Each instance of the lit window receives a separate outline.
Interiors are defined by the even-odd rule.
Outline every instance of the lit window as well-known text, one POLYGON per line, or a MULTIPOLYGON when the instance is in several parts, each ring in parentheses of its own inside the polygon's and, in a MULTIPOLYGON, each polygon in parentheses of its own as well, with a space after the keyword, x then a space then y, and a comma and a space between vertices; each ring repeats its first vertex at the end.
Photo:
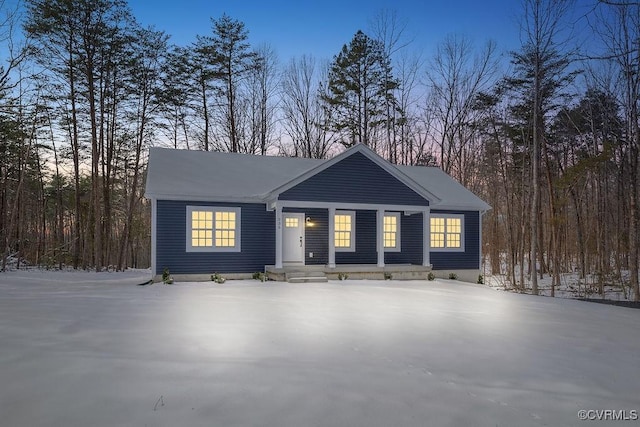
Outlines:
POLYGON ((354 240, 355 212, 348 211, 336 212, 334 219, 334 244, 337 251, 351 251, 355 249, 354 240))
POLYGON ((446 246, 449 248, 461 248, 461 235, 462 231, 461 226, 462 218, 446 218, 446 246))
POLYGON ((217 251, 240 252, 240 208, 214 207, 205 207, 187 206, 187 252, 213 252, 217 251))
POLYGON ((445 218, 437 218, 431 217, 430 221, 431 225, 431 248, 444 248, 445 236, 445 218))
POLYGON ((235 247, 235 242, 236 216, 235 212, 219 211, 215 213, 215 247, 235 247))
POLYGON ((191 243, 193 247, 211 247, 213 244, 212 238, 213 224, 213 213, 210 211, 199 211, 193 210, 191 213, 191 220, 192 224, 191 229, 191 243))
POLYGON ((297 228, 299 225, 299 219, 295 217, 286 217, 285 220, 285 227, 288 228, 297 228))
POLYGON ((400 213, 385 213, 383 221, 383 241, 384 247, 386 251, 400 251, 400 213))
POLYGON ((434 249, 460 251, 464 250, 463 241, 463 215, 431 215, 430 222, 430 240, 431 248, 434 249))

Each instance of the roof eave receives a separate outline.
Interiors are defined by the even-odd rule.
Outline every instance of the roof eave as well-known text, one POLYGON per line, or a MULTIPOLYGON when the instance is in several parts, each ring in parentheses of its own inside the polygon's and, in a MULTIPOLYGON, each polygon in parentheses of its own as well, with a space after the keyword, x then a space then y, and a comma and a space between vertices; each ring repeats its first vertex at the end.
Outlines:
POLYGON ((441 210, 469 211, 474 211, 485 212, 492 209, 492 207, 486 203, 480 204, 448 204, 445 202, 437 205, 432 205, 430 209, 441 210))
POLYGON ((158 193, 146 192, 144 196, 148 199, 163 200, 181 201, 204 202, 238 203, 256 203, 263 204, 265 203, 264 199, 259 196, 235 196, 213 195, 205 195, 183 194, 179 195, 173 194, 158 193))

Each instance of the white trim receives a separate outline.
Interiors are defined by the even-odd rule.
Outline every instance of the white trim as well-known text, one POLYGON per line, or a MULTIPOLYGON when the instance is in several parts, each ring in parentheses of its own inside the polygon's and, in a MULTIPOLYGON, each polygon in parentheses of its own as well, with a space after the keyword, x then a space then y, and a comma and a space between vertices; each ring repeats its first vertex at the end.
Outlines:
POLYGON ((336 252, 356 252, 356 243, 355 239, 356 229, 356 212, 352 210, 347 211, 341 210, 336 210, 333 216, 333 226, 330 230, 330 234, 331 232, 333 237, 334 248, 336 252), (350 216, 351 220, 350 221, 351 226, 350 235, 350 243, 349 247, 335 247, 335 217, 336 215, 350 216))
POLYGON ((198 203, 202 202, 223 203, 256 203, 261 204, 265 203, 264 198, 257 196, 235 196, 213 197, 201 194, 196 195, 182 194, 145 193, 145 197, 150 199, 154 198, 160 200, 184 201, 198 203))
POLYGON ((335 255, 335 240, 334 242, 335 235, 332 231, 335 227, 335 216, 336 210, 331 206, 328 210, 328 240, 329 244, 328 253, 328 268, 336 268, 335 255))
POLYGON ((273 210, 276 204, 282 207, 311 208, 315 208, 324 209, 333 208, 337 210, 375 210, 382 209, 386 211, 394 211, 403 212, 409 214, 422 212, 428 206, 402 205, 372 204, 364 203, 349 203, 327 202, 302 201, 288 200, 278 200, 274 201, 268 202, 267 207, 268 210, 273 210))
POLYGON ((186 237, 185 248, 186 252, 192 253, 203 252, 241 252, 241 207, 209 206, 187 205, 186 208, 185 233, 186 237), (212 235, 213 245, 209 247, 196 247, 192 246, 192 238, 191 234, 192 228, 191 212, 196 211, 212 212, 213 216, 213 222, 212 235), (233 212, 237 215, 235 221, 236 223, 234 239, 235 245, 232 247, 215 247, 215 233, 216 229, 215 216, 215 212, 233 212))
POLYGON ((151 200, 151 267, 152 277, 156 275, 157 261, 156 259, 157 257, 157 201, 154 197, 151 200))
POLYGON ((276 203, 275 210, 275 229, 276 237, 275 235, 276 249, 275 268, 283 268, 283 255, 282 232, 282 208, 279 203, 276 203))
MULTIPOLYGON (((183 194, 177 195, 173 194, 151 193, 145 193, 144 197, 148 199, 196 202, 229 203, 242 203, 263 204, 267 204, 267 210, 273 210, 276 199, 272 197, 267 199, 263 196, 237 196, 211 197, 203 195, 187 195, 183 194)), ((484 213, 492 207, 486 203, 481 206, 475 205, 453 204, 430 202, 431 209, 444 210, 469 211, 484 213)), ((415 211, 411 213, 421 212, 424 206, 385 205, 385 209, 392 210, 415 211)), ((297 202, 304 203, 323 204, 325 208, 328 205, 336 205, 336 203, 328 202, 297 202)), ((356 204, 364 206, 380 206, 371 204, 356 204)), ((347 203, 341 203, 346 207, 355 206, 347 203)), ((365 210, 373 208, 357 208, 365 210)), ((281 202, 291 202, 289 201, 278 201, 281 202)), ((303 208, 308 206, 299 206, 303 208)))
POLYGON ((430 210, 428 209, 422 212, 423 216, 423 266, 431 266, 430 259, 430 210))
POLYGON ((383 247, 385 252, 401 252, 402 247, 401 244, 401 216, 400 212, 392 212, 386 211, 384 213, 384 217, 396 217, 396 232, 395 247, 384 247, 384 218, 383 221, 382 227, 383 235, 382 233, 383 241, 383 247))
MULTIPOLYGON (((431 212, 430 218, 445 218, 445 226, 444 239, 445 247, 439 248, 432 247, 431 250, 433 252, 465 252, 465 218, 464 214, 451 214, 437 213, 431 212), (461 223, 460 244, 460 248, 452 248, 446 247, 447 236, 448 232, 446 224, 446 218, 455 218, 460 219, 461 223)), ((431 232, 431 228, 429 223, 429 244, 430 242, 431 232)))
POLYGON ((483 229, 482 225, 483 221, 482 222, 483 217, 486 212, 487 211, 479 211, 479 261, 478 268, 482 270, 482 258, 483 254, 482 233, 482 229, 483 229))
POLYGON ((442 203, 437 205, 433 204, 431 206, 432 209, 441 210, 469 211, 476 212, 483 212, 492 208, 486 202, 483 206, 475 205, 453 204, 442 203))
POLYGON ((385 267, 384 257, 385 249, 384 251, 383 232, 383 224, 385 211, 382 209, 378 209, 376 212, 376 240, 377 262, 377 267, 385 267))

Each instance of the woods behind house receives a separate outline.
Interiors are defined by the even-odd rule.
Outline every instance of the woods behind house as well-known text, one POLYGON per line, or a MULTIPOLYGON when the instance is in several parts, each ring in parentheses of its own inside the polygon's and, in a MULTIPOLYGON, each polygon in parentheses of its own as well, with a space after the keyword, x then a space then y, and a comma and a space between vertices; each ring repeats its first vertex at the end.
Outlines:
POLYGON ((241 21, 225 15, 211 18, 211 31, 182 46, 173 45, 168 34, 139 24, 124 0, 29 0, 15 9, 1 1, 0 74, 0 236, 3 270, 8 264, 101 269, 149 266, 150 210, 143 196, 147 147, 157 145, 187 149, 326 158, 351 145, 362 142, 393 163, 440 167, 492 205, 483 222, 483 250, 488 272, 506 275, 513 287, 538 293, 538 277, 552 277, 552 294, 563 273, 572 272, 601 286, 615 281, 638 300, 640 101, 640 5, 636 2, 595 0, 582 15, 573 1, 523 0, 519 20, 522 44, 519 49, 506 53, 490 39, 482 43, 460 35, 444 35, 433 52, 421 52, 407 32, 406 22, 394 12, 381 12, 371 19, 370 28, 358 30, 328 62, 310 54, 279 61, 276 46, 250 44, 250 32, 241 21))

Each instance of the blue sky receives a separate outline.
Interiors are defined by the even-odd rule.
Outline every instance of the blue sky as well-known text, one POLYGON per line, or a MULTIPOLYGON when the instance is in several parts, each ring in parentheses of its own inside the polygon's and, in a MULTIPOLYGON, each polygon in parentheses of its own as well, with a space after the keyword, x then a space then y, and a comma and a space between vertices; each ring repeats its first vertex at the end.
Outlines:
POLYGON ((518 18, 520 14, 520 0, 371 0, 365 1, 343 0, 320 0, 295 1, 275 0, 247 1, 221 0, 184 0, 180 2, 164 0, 129 0, 129 4, 138 20, 144 25, 152 25, 172 36, 171 41, 176 44, 185 45, 195 40, 196 35, 209 35, 211 31, 211 17, 218 18, 224 13, 245 23, 249 33, 249 42, 255 46, 266 42, 273 47, 281 60, 309 53, 319 59, 330 59, 339 52, 342 45, 349 42, 358 29, 368 32, 369 23, 376 14, 383 10, 394 10, 399 18, 407 21, 408 33, 414 37, 413 48, 428 55, 432 54, 434 46, 450 33, 469 35, 480 44, 489 39, 497 40, 500 49, 517 49, 519 42, 518 18))

